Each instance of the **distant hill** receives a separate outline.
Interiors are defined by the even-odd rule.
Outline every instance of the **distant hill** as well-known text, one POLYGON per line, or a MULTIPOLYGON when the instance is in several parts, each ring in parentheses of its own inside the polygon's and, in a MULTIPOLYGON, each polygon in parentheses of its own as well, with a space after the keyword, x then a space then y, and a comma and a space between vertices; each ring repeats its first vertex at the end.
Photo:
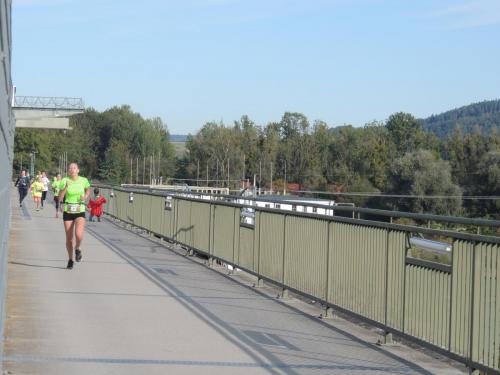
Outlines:
POLYGON ((183 135, 174 134, 170 135, 170 141, 173 142, 186 142, 187 138, 187 135, 183 135))
POLYGON ((431 116, 425 119, 421 120, 423 125, 424 130, 434 133, 441 138, 445 138, 453 134, 455 128, 460 128, 464 134, 472 133, 476 127, 484 134, 490 133, 495 129, 500 132, 500 100, 493 100, 472 104, 448 111, 441 114, 431 116))

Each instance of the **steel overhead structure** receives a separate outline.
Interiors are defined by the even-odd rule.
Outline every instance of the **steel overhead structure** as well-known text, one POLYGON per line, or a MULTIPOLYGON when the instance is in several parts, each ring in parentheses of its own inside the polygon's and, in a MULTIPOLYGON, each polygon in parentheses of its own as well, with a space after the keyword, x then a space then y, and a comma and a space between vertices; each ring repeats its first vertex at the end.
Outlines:
POLYGON ((70 129, 69 124, 69 116, 84 112, 84 103, 82 98, 62 97, 19 96, 14 96, 13 101, 13 110, 16 124, 16 128, 58 129, 70 129))

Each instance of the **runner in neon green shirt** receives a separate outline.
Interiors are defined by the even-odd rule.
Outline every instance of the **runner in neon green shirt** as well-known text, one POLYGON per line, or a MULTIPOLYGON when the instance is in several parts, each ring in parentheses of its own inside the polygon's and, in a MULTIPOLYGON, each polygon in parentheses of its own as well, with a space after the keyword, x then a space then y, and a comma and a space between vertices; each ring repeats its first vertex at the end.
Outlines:
POLYGON ((42 178, 41 175, 37 175, 35 179, 35 182, 31 185, 31 189, 34 200, 36 207, 36 211, 39 211, 40 207, 41 200, 43 188, 42 178))
POLYGON ((59 194, 59 201, 64 203, 63 219, 66 235, 66 247, 69 258, 67 268, 72 270, 73 266, 73 237, 75 237, 75 259, 78 263, 82 258, 82 253, 80 247, 83 237, 85 222, 85 202, 88 198, 90 191, 90 182, 84 177, 79 176, 79 169, 77 163, 71 163, 68 168, 68 176, 62 179, 59 186, 61 190, 59 194))
POLYGON ((62 175, 58 173, 56 177, 54 177, 54 179, 51 185, 53 190, 53 195, 56 209, 56 213, 55 217, 58 218, 59 214, 60 203, 59 202, 59 194, 61 189, 60 186, 62 181, 61 176, 62 175))

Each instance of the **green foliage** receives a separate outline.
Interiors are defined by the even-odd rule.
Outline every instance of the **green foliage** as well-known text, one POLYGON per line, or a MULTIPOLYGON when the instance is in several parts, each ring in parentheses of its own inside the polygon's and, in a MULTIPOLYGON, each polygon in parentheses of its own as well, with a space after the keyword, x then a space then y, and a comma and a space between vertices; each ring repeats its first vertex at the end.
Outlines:
MULTIPOLYGON (((285 112, 279 122, 257 125, 246 115, 228 126, 221 122, 207 122, 196 134, 186 137, 184 153, 176 155, 165 126, 159 118, 144 119, 127 106, 111 108, 101 113, 91 109, 71 119, 72 131, 18 129, 16 133, 14 168, 19 169, 21 157, 26 168, 32 149, 37 151, 37 169, 45 169, 52 173, 58 168, 59 154, 67 151, 69 161, 78 161, 83 175, 116 183, 149 181, 149 173, 167 176, 204 181, 209 180, 209 185, 239 187, 242 179, 253 181, 253 177, 263 187, 283 190, 285 182, 298 184, 304 190, 339 192, 380 193, 381 197, 369 198, 363 195, 337 197, 338 201, 351 202, 359 206, 441 214, 463 214, 499 219, 500 200, 461 200, 460 195, 500 196, 500 136, 494 132, 487 134, 477 131, 470 133, 457 129, 448 139, 438 139, 434 133, 423 131, 423 125, 410 114, 401 112, 391 115, 387 122, 372 122, 363 127, 344 126, 331 128, 323 121, 310 122, 305 115, 295 112, 285 112), (411 198, 383 198, 384 194, 414 196, 411 198), (433 195, 447 197, 440 199, 421 198, 433 195), (157 156, 161 154, 161 166, 158 171, 157 156)), ((497 110, 496 104, 482 103, 477 109, 477 116, 487 111, 492 117, 497 110)), ((455 115, 456 119, 475 114, 470 108, 455 115)), ((451 121, 454 117, 449 112, 444 118, 451 121)))
POLYGON ((388 131, 389 137, 393 144, 397 156, 401 156, 408 152, 414 151, 416 149, 422 144, 423 133, 422 132, 421 125, 411 114, 400 112, 390 116, 386 125, 388 131))
POLYGON ((230 161, 230 180, 251 179, 255 174, 262 185, 269 188, 272 176, 274 190, 283 189, 286 167, 286 179, 288 183, 298 183, 306 190, 353 192, 425 196, 423 195, 458 196, 454 198, 431 199, 425 198, 387 198, 345 197, 336 199, 362 205, 399 210, 443 214, 462 214, 465 208, 469 214, 497 216, 498 208, 490 201, 469 202, 462 206, 462 192, 470 194, 498 195, 498 154, 500 138, 494 134, 487 136, 477 133, 465 136, 459 132, 444 142, 431 133, 423 131, 420 123, 411 114, 397 113, 389 117, 386 123, 373 122, 359 129, 348 125, 331 129, 325 122, 317 121, 311 126, 304 114, 286 112, 279 122, 271 122, 264 126, 258 126, 245 115, 230 128, 222 123, 206 123, 199 132, 188 139, 186 157, 178 162, 178 178, 196 178, 199 163, 200 179, 219 180, 227 181, 227 162, 230 161))
POLYGON ((437 158, 429 151, 425 150, 419 150, 412 153, 408 153, 404 156, 395 160, 391 165, 388 176, 389 182, 388 189, 388 193, 401 195, 408 194, 418 196, 430 195, 448 197, 450 198, 422 199, 423 198, 414 199, 406 199, 402 198, 395 200, 398 209, 420 213, 432 213, 450 215, 458 214, 461 209, 461 201, 460 197, 462 193, 459 187, 452 182, 450 166, 448 162, 437 158))
POLYGON ((135 113, 127 106, 111 108, 101 113, 89 108, 84 113, 71 117, 70 122, 71 130, 65 131, 57 130, 17 129, 15 137, 15 157, 14 166, 15 170, 19 170, 22 156, 24 168, 29 168, 30 151, 37 150, 36 169, 45 169, 51 174, 55 174, 58 170, 60 165, 59 161, 62 154, 66 151, 68 158, 68 162, 77 161, 80 167, 81 174, 91 178, 97 178, 103 181, 118 183, 132 182, 136 175, 142 176, 143 172, 147 176, 145 181, 149 181, 150 163, 153 167, 151 156, 156 156, 155 172, 160 176, 172 176, 175 170, 175 152, 173 147, 169 142, 169 135, 166 127, 159 118, 149 119, 143 119, 139 114, 135 113), (160 168, 157 161, 161 157, 160 168), (144 168, 144 157, 147 161, 144 168))

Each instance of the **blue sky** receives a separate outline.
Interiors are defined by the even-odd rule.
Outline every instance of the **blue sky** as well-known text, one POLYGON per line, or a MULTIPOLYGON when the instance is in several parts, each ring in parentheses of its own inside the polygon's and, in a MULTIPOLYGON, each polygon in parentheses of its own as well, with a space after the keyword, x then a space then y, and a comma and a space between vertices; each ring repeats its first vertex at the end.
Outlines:
POLYGON ((347 124, 361 126, 372 120, 385 120, 393 112, 404 111, 423 117, 473 102, 500 98, 500 0, 189 0, 13 0, 13 80, 19 95, 62 96, 83 97, 86 105, 102 110, 114 105, 128 104, 145 117, 161 117, 173 134, 195 133, 206 121, 224 121, 227 125, 246 114, 259 125, 279 120, 285 111, 303 112, 311 121, 320 119, 332 126, 347 124))

